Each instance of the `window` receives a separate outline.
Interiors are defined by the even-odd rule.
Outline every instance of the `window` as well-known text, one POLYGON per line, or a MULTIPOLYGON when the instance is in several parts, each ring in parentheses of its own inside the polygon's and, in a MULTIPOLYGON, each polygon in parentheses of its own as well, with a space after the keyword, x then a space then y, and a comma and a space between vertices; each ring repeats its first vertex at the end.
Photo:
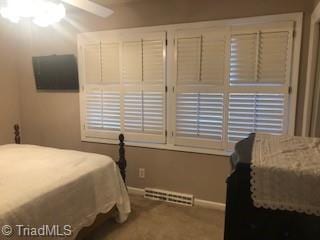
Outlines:
POLYGON ((82 139, 86 141, 107 142, 116 142, 119 133, 124 133, 128 144, 169 149, 212 153, 216 150, 225 151, 230 150, 236 142, 246 137, 252 132, 265 132, 275 134, 292 133, 294 122, 291 118, 295 111, 296 88, 291 94, 291 86, 296 86, 298 68, 294 69, 293 65, 299 63, 298 45, 300 40, 294 37, 294 33, 297 29, 299 17, 294 15, 281 17, 279 22, 261 21, 269 17, 263 17, 256 23, 231 21, 215 26, 214 22, 163 26, 138 29, 109 31, 102 33, 87 33, 79 36, 79 55, 80 77, 82 89, 80 96, 81 107, 82 139))

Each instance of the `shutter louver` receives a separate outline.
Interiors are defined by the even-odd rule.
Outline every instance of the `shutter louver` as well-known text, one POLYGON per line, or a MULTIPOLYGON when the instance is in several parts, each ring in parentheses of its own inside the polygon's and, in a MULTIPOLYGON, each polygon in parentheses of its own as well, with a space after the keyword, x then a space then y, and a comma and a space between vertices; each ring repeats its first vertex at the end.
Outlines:
POLYGON ((211 93, 179 93, 177 97, 176 118, 176 133, 177 137, 189 137, 204 138, 218 141, 222 141, 223 125, 223 94, 211 93))
POLYGON ((194 83, 199 82, 200 78, 200 67, 201 45, 201 37, 195 37, 193 38, 178 38, 177 41, 177 80, 179 84, 194 83))
POLYGON ((84 47, 84 62, 85 78, 85 82, 90 84, 91 83, 100 83, 101 81, 101 71, 100 50, 100 43, 96 43, 98 44, 89 44, 84 47))
POLYGON ((257 51, 257 34, 235 34, 237 35, 232 35, 231 39, 230 62, 230 84, 248 84, 256 82, 256 73, 257 51))
POLYGON ((245 138, 252 132, 261 132, 273 134, 283 134, 284 130, 285 98, 284 94, 270 94, 238 93, 230 94, 229 99, 229 108, 228 131, 228 138, 229 142, 233 143, 245 138))
POLYGON ((264 83, 284 83, 286 79, 288 56, 289 32, 268 32, 266 33, 261 33, 260 37, 259 66, 258 77, 258 81, 264 83))
POLYGON ((102 82, 105 83, 115 83, 119 84, 120 82, 120 64, 119 60, 120 60, 119 52, 120 48, 119 43, 102 43, 101 45, 102 73, 102 82))

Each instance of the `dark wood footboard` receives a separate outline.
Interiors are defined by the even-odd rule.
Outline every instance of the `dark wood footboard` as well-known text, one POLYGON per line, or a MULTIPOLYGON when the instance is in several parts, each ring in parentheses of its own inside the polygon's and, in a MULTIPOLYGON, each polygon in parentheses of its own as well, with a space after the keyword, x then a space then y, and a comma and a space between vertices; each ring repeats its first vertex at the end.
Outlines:
POLYGON ((117 164, 119 167, 121 175, 125 183, 126 183, 126 171, 127 163, 125 157, 125 150, 124 146, 125 146, 124 140, 124 136, 125 135, 121 134, 119 136, 119 142, 120 140, 119 147, 119 159, 117 163, 117 164))
POLYGON ((20 130, 20 126, 17 124, 15 124, 14 127, 15 142, 17 144, 21 144, 20 130))

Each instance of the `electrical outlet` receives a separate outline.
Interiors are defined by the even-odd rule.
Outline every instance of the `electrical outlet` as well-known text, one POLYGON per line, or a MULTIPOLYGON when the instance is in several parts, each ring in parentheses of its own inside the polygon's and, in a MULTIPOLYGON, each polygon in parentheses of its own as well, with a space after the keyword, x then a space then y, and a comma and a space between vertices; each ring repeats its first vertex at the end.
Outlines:
POLYGON ((139 178, 145 178, 145 169, 143 168, 139 168, 139 178))

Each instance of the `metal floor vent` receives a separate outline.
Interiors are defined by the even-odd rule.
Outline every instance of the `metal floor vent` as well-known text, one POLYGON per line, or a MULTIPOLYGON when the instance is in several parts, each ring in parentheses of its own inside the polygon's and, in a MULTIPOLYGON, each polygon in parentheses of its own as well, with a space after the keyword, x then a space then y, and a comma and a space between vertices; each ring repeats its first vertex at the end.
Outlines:
POLYGON ((157 189, 149 188, 145 188, 144 197, 153 200, 158 200, 173 203, 182 205, 187 206, 193 206, 194 199, 193 195, 185 194, 174 192, 157 189))

